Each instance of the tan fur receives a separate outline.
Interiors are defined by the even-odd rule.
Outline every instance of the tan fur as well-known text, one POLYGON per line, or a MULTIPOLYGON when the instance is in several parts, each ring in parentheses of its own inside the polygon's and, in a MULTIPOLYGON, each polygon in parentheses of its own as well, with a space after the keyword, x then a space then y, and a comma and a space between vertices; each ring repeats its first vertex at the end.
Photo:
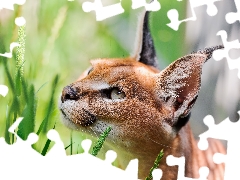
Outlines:
MULTIPOLYGON (((123 167, 133 158, 138 158, 140 162, 139 167, 139 177, 144 178, 148 173, 153 164, 154 160, 161 149, 163 149, 165 154, 160 166, 163 171, 163 179, 176 179, 177 171, 177 167, 170 167, 165 164, 165 160, 166 156, 171 154, 177 157, 186 156, 186 175, 189 177, 198 177, 198 168, 206 163, 208 164, 209 160, 205 161, 202 158, 204 153, 200 153, 196 146, 196 142, 193 139, 189 125, 184 126, 177 134, 174 132, 168 122, 163 121, 167 119, 171 119, 174 115, 171 108, 164 108, 156 97, 155 93, 156 83, 156 78, 158 74, 158 70, 147 66, 130 58, 128 59, 104 59, 92 61, 93 71, 70 86, 75 89, 82 95, 78 101, 61 103, 61 109, 65 114, 65 120, 73 122, 75 129, 83 129, 82 124, 86 123, 88 117, 82 109, 83 108, 96 116, 98 120, 91 125, 84 127, 85 131, 100 134, 109 126, 113 128, 108 138, 108 142, 112 142, 123 160, 123 167), (126 99, 117 101, 104 101, 99 92, 101 88, 113 87, 120 86, 126 94, 126 99), (195 162, 196 158, 203 163, 195 162), (122 151, 128 152, 127 154, 120 152, 122 151)), ((210 167, 212 171, 210 174, 214 173, 214 168, 210 167)), ((219 165, 213 165, 216 167, 219 165)))
MULTIPOLYGON (((202 166, 208 166, 210 170, 209 180, 223 179, 224 167, 213 163, 211 157, 216 152, 225 153, 224 148, 218 142, 212 141, 209 149, 205 151, 200 151, 197 147, 196 142, 193 137, 190 127, 186 120, 189 116, 190 111, 196 100, 201 84, 201 75, 202 67, 206 60, 210 58, 212 52, 221 46, 215 48, 210 48, 182 57, 171 64, 165 69, 161 71, 150 65, 144 64, 137 59, 131 57, 122 59, 99 59, 91 61, 92 67, 82 74, 78 80, 63 89, 60 106, 64 124, 70 128, 83 131, 97 136, 101 133, 109 126, 113 127, 107 139, 107 140, 118 154, 118 156, 121 161, 121 167, 124 169, 131 159, 139 158, 139 178, 145 178, 148 174, 151 167, 160 150, 163 149, 164 155, 159 167, 163 170, 163 180, 173 180, 177 179, 177 166, 167 166, 166 161, 167 155, 173 155, 176 157, 185 156, 186 160, 186 164, 185 173, 187 177, 199 178, 198 170, 202 166), (111 94, 117 89, 118 93, 122 94, 121 98, 112 98, 119 94, 111 94)), ((143 44, 145 49, 152 46, 152 40, 145 39, 143 44)), ((151 55, 151 62, 153 65, 154 54, 153 50, 147 53, 143 52, 141 56, 151 55)))

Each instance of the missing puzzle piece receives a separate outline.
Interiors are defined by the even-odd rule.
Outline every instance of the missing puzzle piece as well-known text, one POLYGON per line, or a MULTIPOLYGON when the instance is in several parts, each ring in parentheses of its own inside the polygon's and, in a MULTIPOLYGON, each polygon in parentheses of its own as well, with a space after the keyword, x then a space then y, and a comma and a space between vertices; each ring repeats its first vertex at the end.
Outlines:
POLYGON ((230 24, 232 24, 237 21, 240 21, 240 1, 239 0, 235 0, 235 4, 237 9, 237 12, 233 12, 227 13, 225 17, 226 21, 230 24))
MULTIPOLYGON (((13 49, 16 47, 19 47, 20 45, 20 44, 16 42, 12 42, 10 45, 10 52, 5 52, 4 54, 0 53, 0 57, 1 56, 8 58, 12 58, 13 49)), ((27 23, 26 22, 25 18, 21 17, 17 17, 16 19, 15 17, 15 24, 20 27, 21 26, 23 26, 27 23)))
POLYGON ((66 156, 66 152, 64 146, 64 145, 57 131, 53 129, 52 129, 48 131, 47 135, 48 139, 56 143, 53 146, 46 155, 48 157, 57 157, 57 158, 66 156))
POLYGON ((0 3, 0 10, 4 8, 6 9, 13 10, 14 10, 14 4, 22 5, 27 1, 25 0, 1 0, 0 3))
POLYGON ((96 12, 96 19, 97 21, 101 21, 110 17, 120 14, 124 12, 124 10, 121 5, 121 0, 120 1, 120 2, 115 4, 103 7, 101 0, 96 0, 93 2, 84 2, 82 5, 83 11, 87 12, 94 11, 96 12))
MULTIPOLYGON (((209 129, 205 132, 200 135, 199 134, 200 140, 198 144, 199 149, 204 150, 208 148, 208 143, 207 139, 210 138, 225 140, 227 141, 227 153, 226 155, 219 153, 215 153, 213 157, 213 160, 216 164, 225 163, 225 168, 224 179, 228 180, 233 179, 240 179, 240 175, 239 166, 240 158, 239 154, 240 150, 240 145, 239 141, 240 133, 239 128, 240 130, 240 119, 236 122, 231 122, 229 118, 227 118, 220 123, 216 125, 212 116, 209 115, 204 118, 204 122, 208 127, 209 129)), ((238 111, 239 116, 240 115, 240 111, 238 111)))
POLYGON ((167 15, 170 21, 171 22, 167 24, 169 27, 176 31, 179 29, 179 25, 183 22, 190 21, 195 21, 197 18, 195 13, 194 8, 205 5, 207 5, 207 10, 206 10, 208 15, 210 16, 214 16, 216 15, 218 11, 217 8, 214 3, 222 0, 190 0, 191 11, 193 15, 192 17, 181 20, 179 20, 179 14, 177 10, 176 9, 172 9, 168 11, 167 15))
POLYGON ((8 93, 8 87, 4 85, 0 85, 0 96, 1 94, 4 98, 8 93))
POLYGON ((5 177, 2 179, 19 179, 32 180, 36 175, 36 179, 84 179, 93 180, 98 179, 113 180, 111 179, 120 180, 124 179, 127 180, 137 180, 138 159, 130 161, 125 171, 116 167, 111 164, 116 158, 117 154, 113 151, 107 151, 105 160, 102 160, 88 153, 92 143, 91 140, 84 140, 82 143, 82 148, 84 149, 84 153, 68 156, 66 155, 63 143, 57 131, 53 130, 48 131, 47 136, 50 140, 56 142, 47 154, 44 157, 30 146, 38 141, 38 136, 34 133, 30 133, 26 141, 22 140, 15 132, 23 118, 22 117, 17 119, 9 129, 9 132, 14 134, 16 138, 16 142, 12 145, 7 144, 4 138, 0 138, 0 165, 1 173, 0 178, 5 177), (14 168, 14 174, 13 171, 13 166, 14 168))
POLYGON ((183 157, 175 157, 171 155, 169 155, 166 160, 166 161, 169 166, 173 166, 178 165, 178 180, 207 180, 207 178, 209 174, 209 168, 204 166, 199 169, 199 177, 200 178, 196 179, 185 177, 185 157, 181 156, 183 157))
POLYGON ((14 48, 20 46, 19 43, 14 42, 10 44, 10 52, 5 52, 4 54, 0 53, 0 57, 1 56, 9 58, 12 58, 12 53, 14 48))
POLYGON ((222 30, 217 32, 217 36, 221 36, 222 41, 224 46, 224 49, 218 50, 217 49, 214 53, 213 51, 213 57, 216 61, 220 60, 224 58, 226 58, 229 66, 229 69, 238 69, 238 76, 240 79, 240 44, 238 39, 237 39, 233 41, 227 41, 227 34, 225 30, 222 30), (234 54, 235 53, 233 56, 237 55, 238 57, 233 60, 230 56, 230 54, 231 50, 234 54), (234 52, 232 50, 238 50, 234 52))
POLYGON ((156 0, 151 1, 151 3, 146 3, 146 0, 132 0, 132 9, 136 9, 144 6, 147 11, 156 11, 160 10, 161 6, 159 2, 156 0))

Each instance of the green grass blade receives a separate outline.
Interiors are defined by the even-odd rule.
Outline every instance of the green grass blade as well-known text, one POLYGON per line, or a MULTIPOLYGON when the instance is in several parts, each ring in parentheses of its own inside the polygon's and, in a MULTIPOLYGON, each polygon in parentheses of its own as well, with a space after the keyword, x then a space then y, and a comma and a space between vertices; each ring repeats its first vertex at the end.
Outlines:
POLYGON ((46 114, 44 119, 41 124, 37 132, 38 136, 42 131, 46 132, 47 131, 47 127, 49 119, 53 110, 54 104, 54 99, 56 87, 59 80, 59 76, 57 75, 56 75, 52 84, 52 88, 50 100, 46 110, 46 114))
POLYGON ((7 63, 7 59, 2 57, 1 61, 3 62, 4 68, 7 78, 7 79, 9 83, 9 88, 12 92, 14 95, 16 91, 15 92, 15 88, 14 81, 10 73, 7 63))
POLYGON ((15 81, 16 93, 15 95, 20 96, 21 94, 22 87, 21 86, 21 79, 20 70, 17 70, 16 75, 15 81))
POLYGON ((22 91, 22 84, 23 76, 20 74, 22 73, 21 70, 22 69, 25 62, 23 62, 21 66, 16 68, 18 68, 16 71, 15 83, 16 91, 16 95, 19 96, 21 95, 22 91))
POLYGON ((153 170, 158 168, 161 160, 164 154, 163 151, 163 149, 162 149, 155 160, 154 163, 153 167, 151 168, 149 173, 148 177, 145 178, 145 180, 152 180, 153 176, 152 178, 152 174, 153 170))
MULTIPOLYGON (((29 100, 28 83, 27 85, 27 82, 24 80, 26 79, 22 79, 21 83, 23 92, 22 97, 23 100, 25 100, 21 102, 24 103, 24 102, 27 103, 30 101, 31 101, 31 99, 29 100)), ((32 98, 31 96, 30 98, 32 98)))
POLYGON ((70 145, 69 145, 66 147, 65 148, 66 151, 70 146, 70 155, 74 154, 73 153, 73 144, 76 142, 73 142, 73 139, 72 132, 71 130, 70 139, 70 145))
POLYGON ((104 142, 106 138, 109 134, 111 130, 111 127, 107 127, 105 131, 102 133, 97 141, 94 146, 91 153, 93 156, 96 156, 102 147, 104 142))
POLYGON ((20 26, 18 30, 18 42, 20 46, 17 47, 16 54, 17 55, 16 58, 16 76, 23 77, 23 66, 24 62, 25 48, 26 32, 25 33, 26 29, 24 24, 23 26, 20 26))
POLYGON ((3 59, 4 71, 5 69, 6 76, 9 83, 9 88, 13 98, 12 98, 10 107, 9 105, 9 110, 8 110, 6 118, 5 135, 5 139, 8 144, 12 144, 14 141, 14 135, 11 135, 8 131, 9 127, 14 123, 17 117, 21 110, 20 111, 21 106, 19 101, 19 97, 17 96, 16 95, 16 87, 14 83, 14 80, 11 75, 10 71, 8 67, 7 60, 5 59, 3 59))
POLYGON ((5 131, 4 136, 5 140, 9 145, 10 143, 10 132, 9 134, 8 130, 11 124, 10 123, 9 113, 9 109, 10 109, 8 105, 7 107, 6 114, 6 118, 5 131))
POLYGON ((43 149, 41 153, 44 157, 45 156, 47 152, 51 142, 51 140, 47 139, 47 140, 43 149))
MULTIPOLYGON (((50 143, 53 142, 49 139, 48 138, 41 153, 44 157, 48 151, 49 147, 50 147, 50 143)), ((55 122, 53 129, 55 129, 55 127, 56 123, 55 122)))
POLYGON ((67 146, 65 148, 66 151, 69 147, 73 146, 71 145, 75 143, 76 142, 72 142, 67 146))
POLYGON ((79 145, 78 143, 77 150, 76 154, 79 154, 79 145))
POLYGON ((31 132, 34 132, 35 123, 36 107, 36 99, 34 87, 35 86, 31 85, 29 90, 28 93, 28 101, 26 106, 24 110, 22 115, 24 118, 22 122, 19 125, 17 134, 24 140, 26 140, 28 136, 31 132))
POLYGON ((40 134, 42 130, 46 120, 44 119, 40 125, 40 126, 36 134, 39 135, 40 134))
POLYGON ((21 89, 22 91, 21 85, 21 81, 23 76, 24 68, 24 62, 25 48, 26 32, 25 24, 24 26, 20 26, 18 30, 18 41, 19 45, 16 49, 16 68, 15 79, 16 95, 19 96, 21 95, 21 89))
POLYGON ((8 110, 6 118, 5 135, 5 139, 8 144, 13 144, 15 139, 13 134, 10 134, 8 131, 9 127, 13 124, 18 116, 19 112, 20 102, 19 104, 19 99, 16 95, 15 97, 14 95, 13 100, 9 108, 9 112, 8 110))
POLYGON ((44 84, 43 83, 39 89, 38 89, 36 93, 38 93, 47 83, 46 81, 44 84))
POLYGON ((70 150, 70 155, 72 155, 73 151, 73 139, 72 135, 73 137, 72 132, 71 130, 70 143, 71 143, 70 150))

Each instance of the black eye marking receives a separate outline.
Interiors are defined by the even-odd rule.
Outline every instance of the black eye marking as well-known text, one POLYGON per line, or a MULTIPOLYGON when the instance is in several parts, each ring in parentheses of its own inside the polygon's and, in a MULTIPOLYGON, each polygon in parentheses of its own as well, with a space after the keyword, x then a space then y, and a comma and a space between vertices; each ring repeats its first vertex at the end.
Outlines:
POLYGON ((89 126, 92 125, 95 121, 96 123, 97 119, 96 116, 85 109, 83 108, 82 110, 84 111, 86 119, 82 122, 81 121, 81 125, 87 127, 85 126, 89 126))
POLYGON ((101 93, 103 97, 108 99, 115 100, 120 100, 125 98, 126 96, 125 92, 121 90, 119 89, 121 88, 115 87, 112 88, 101 90, 101 93))

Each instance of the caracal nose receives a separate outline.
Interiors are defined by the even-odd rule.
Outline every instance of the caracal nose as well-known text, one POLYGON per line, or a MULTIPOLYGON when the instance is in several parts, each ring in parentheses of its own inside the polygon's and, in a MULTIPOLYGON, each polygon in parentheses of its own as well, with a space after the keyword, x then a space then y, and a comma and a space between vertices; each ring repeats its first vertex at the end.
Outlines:
POLYGON ((79 97, 78 93, 74 88, 70 86, 66 86, 65 88, 64 86, 64 90, 63 88, 61 99, 62 103, 66 101, 67 100, 77 100, 79 97))

